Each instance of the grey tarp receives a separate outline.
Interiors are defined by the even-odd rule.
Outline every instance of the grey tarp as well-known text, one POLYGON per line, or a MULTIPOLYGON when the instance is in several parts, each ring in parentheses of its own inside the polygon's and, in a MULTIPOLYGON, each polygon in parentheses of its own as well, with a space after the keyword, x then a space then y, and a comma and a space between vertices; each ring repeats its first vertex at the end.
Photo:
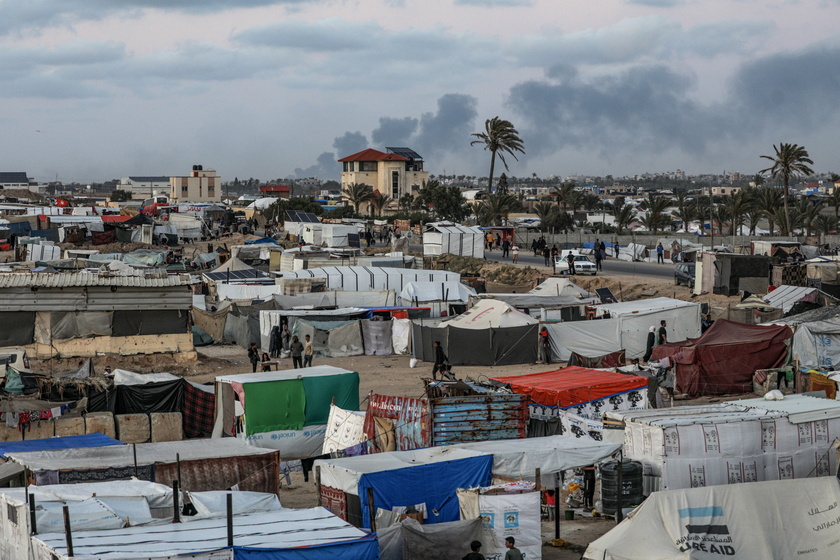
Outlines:
POLYGON ((246 348, 250 347, 251 342, 257 343, 258 347, 260 344, 260 334, 259 315, 261 310, 275 310, 275 304, 273 300, 250 305, 240 305, 234 304, 231 309, 226 318, 224 330, 224 338, 226 342, 234 343, 246 348))
POLYGON ((392 321, 364 320, 361 323, 365 355, 389 355, 393 354, 392 341, 392 321))
POLYGON ((485 529, 481 518, 423 525, 410 517, 401 522, 378 530, 377 535, 381 560, 427 560, 433 558, 437 560, 460 560, 468 549, 468 544, 475 539, 483 543, 481 552, 488 558, 496 552, 492 533, 485 529))
POLYGON ((28 345, 34 343, 35 319, 35 312, 25 311, 11 311, 7 312, 0 312, 0 347, 28 345))
POLYGON ((412 348, 414 357, 424 361, 434 362, 433 341, 440 341, 451 365, 480 365, 487 366, 535 363, 537 359, 538 324, 530 325, 480 329, 467 329, 448 326, 426 326, 432 323, 415 321, 412 326, 412 348))
POLYGON ((112 336, 128 336, 158 334, 173 334, 188 333, 189 316, 187 310, 169 310, 148 309, 144 310, 117 310, 113 312, 112 327, 112 336))
POLYGON ((36 312, 35 333, 36 341, 47 345, 53 340, 68 340, 78 338, 84 338, 96 336, 112 336, 112 320, 113 312, 105 311, 82 311, 78 312, 36 312))
POLYGON ((313 343, 313 347, 317 355, 325 357, 341 357, 362 355, 364 350, 361 327, 358 320, 346 321, 309 321, 301 319, 296 322, 295 328, 301 341, 306 334, 310 335, 313 343))
POLYGON ((213 312, 203 310, 193 307, 192 312, 193 324, 203 330, 217 342, 221 342, 224 338, 225 324, 229 309, 228 308, 221 311, 213 312))

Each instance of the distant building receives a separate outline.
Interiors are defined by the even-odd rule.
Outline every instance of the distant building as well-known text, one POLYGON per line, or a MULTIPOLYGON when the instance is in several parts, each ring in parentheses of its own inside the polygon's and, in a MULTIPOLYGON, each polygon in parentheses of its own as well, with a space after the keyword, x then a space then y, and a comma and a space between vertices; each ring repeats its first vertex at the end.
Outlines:
POLYGON ((286 185, 265 185, 260 187, 260 194, 264 197, 270 197, 288 199, 291 197, 291 187, 286 185))
POLYGON ((716 187, 711 187, 712 195, 717 196, 727 196, 731 194, 735 194, 743 189, 742 187, 730 186, 720 186, 716 187))
POLYGON ((194 165, 189 176, 174 176, 170 178, 170 202, 221 202, 221 179, 214 170, 204 170, 202 165, 194 165))
POLYGON ((131 193, 133 199, 141 200, 152 197, 156 193, 169 193, 171 186, 171 178, 168 176, 131 176, 120 179, 119 183, 115 188, 126 191, 131 193))
POLYGON ((0 189, 29 189, 29 179, 25 172, 0 172, 0 189))
POLYGON ((423 158, 411 149, 395 147, 386 147, 387 152, 383 152, 373 149, 368 149, 337 160, 343 164, 343 171, 341 177, 342 192, 352 183, 369 185, 384 196, 391 197, 395 204, 403 194, 410 194, 415 196, 424 182, 428 180, 428 172, 423 170, 423 158))

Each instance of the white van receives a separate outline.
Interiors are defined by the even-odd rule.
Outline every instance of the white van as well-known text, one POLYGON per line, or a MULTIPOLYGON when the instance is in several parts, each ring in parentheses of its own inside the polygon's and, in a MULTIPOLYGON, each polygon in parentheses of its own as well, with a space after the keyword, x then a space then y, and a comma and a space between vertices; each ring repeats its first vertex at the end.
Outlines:
POLYGON ((0 348, 0 379, 5 378, 6 370, 7 365, 20 372, 31 373, 29 358, 25 350, 18 348, 0 348))

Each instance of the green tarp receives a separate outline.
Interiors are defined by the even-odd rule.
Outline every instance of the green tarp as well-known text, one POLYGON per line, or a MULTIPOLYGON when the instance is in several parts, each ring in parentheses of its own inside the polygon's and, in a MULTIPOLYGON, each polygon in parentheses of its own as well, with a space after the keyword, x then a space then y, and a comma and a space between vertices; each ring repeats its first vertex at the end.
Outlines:
POLYGON ((246 418, 246 435, 267 432, 285 430, 300 430, 304 427, 306 399, 303 381, 299 379, 243 384, 245 394, 246 418))
POLYGON ((336 406, 345 410, 359 410, 359 377, 357 372, 347 374, 312 377, 306 377, 302 379, 306 395, 305 425, 327 425, 331 402, 334 396, 336 406))

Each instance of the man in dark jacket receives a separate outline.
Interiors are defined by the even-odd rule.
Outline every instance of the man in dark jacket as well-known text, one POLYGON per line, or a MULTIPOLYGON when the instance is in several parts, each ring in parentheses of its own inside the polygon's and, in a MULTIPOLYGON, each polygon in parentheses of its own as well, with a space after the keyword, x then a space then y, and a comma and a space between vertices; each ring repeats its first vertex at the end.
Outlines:
POLYGON ((259 352, 257 348, 256 343, 252 342, 250 347, 248 351, 248 358, 252 366, 252 372, 257 372, 257 365, 260 360, 259 352))
POLYGON ((436 376, 438 371, 445 371, 445 365, 447 358, 443 350, 439 341, 434 341, 434 354, 435 360, 433 368, 432 375, 433 379, 436 380, 436 376))
POLYGON ((290 345, 290 352, 293 362, 293 368, 300 368, 303 366, 302 361, 302 356, 304 349, 304 345, 299 340, 297 336, 294 336, 290 345))

